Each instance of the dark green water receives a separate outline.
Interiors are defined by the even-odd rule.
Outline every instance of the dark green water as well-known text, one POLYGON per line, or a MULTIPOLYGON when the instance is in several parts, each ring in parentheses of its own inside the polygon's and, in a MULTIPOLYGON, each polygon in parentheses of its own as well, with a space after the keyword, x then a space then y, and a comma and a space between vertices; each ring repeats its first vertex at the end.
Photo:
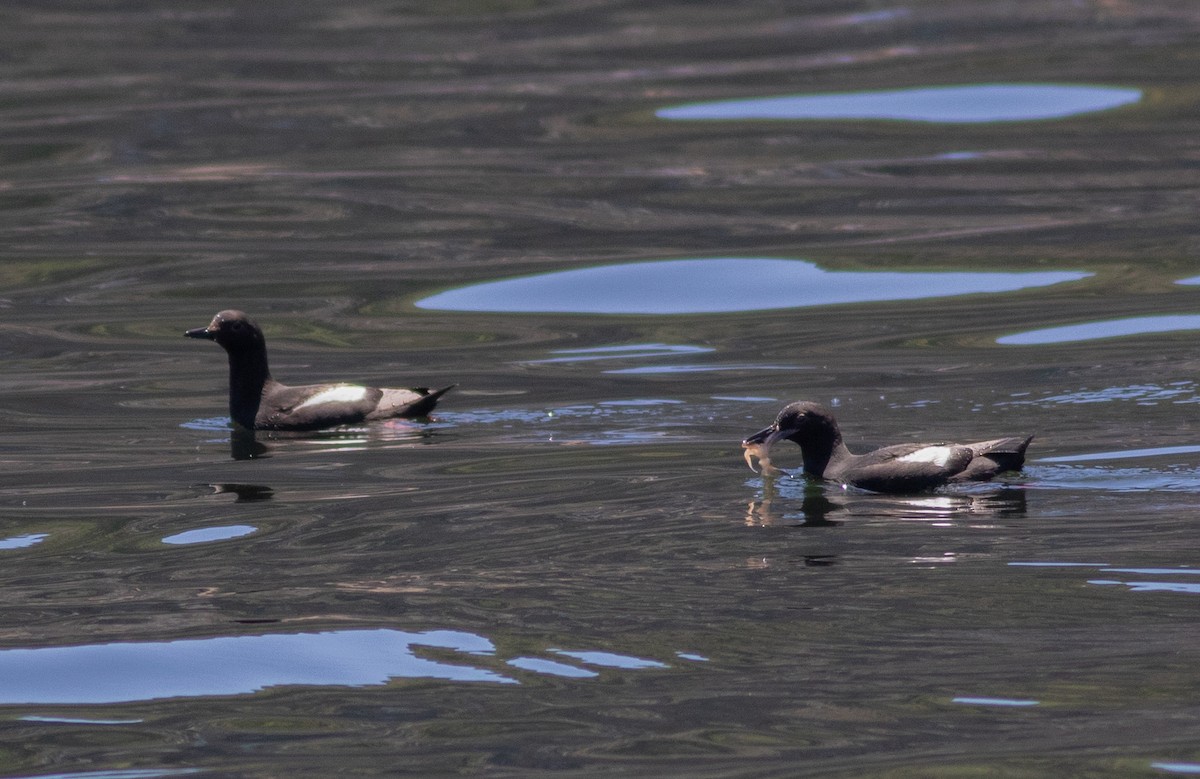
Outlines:
MULTIPOLYGON (((13 777, 528 775, 928 777, 1161 776, 1199 771, 1200 446, 1195 330, 1127 324, 1145 316, 1190 327, 1200 313, 1199 273, 1200 91, 1195 60, 1200 10, 1189 3, 594 3, 41 4, 0 11, 0 776, 13 777), (593 267, 703 258, 795 259, 851 283, 873 273, 1075 273, 1059 283, 941 298, 934 275, 927 296, 700 314, 512 313, 429 309, 416 303, 455 288, 593 267), (835 405, 850 446, 1037 433, 1027 472, 1016 482, 911 498, 861 494, 748 472, 738 442, 799 397, 835 405), (428 423, 384 423, 322 434, 259 436, 265 450, 249 460, 230 442, 221 350, 181 336, 229 306, 248 310, 265 328, 278 379, 458 386, 428 423), (1139 102, 1063 119, 971 123, 828 120, 672 121, 655 116, 662 107, 741 98, 1000 83, 1118 86, 1142 91, 1139 102)), ((698 277, 666 290, 675 299, 713 294, 698 277)))

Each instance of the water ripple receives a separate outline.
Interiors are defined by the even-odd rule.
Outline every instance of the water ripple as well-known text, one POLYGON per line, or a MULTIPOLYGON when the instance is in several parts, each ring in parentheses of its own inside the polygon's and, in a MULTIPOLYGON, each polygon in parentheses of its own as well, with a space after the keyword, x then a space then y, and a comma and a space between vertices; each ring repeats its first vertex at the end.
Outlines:
POLYGON ((1125 574, 1137 577, 1163 577, 1154 579, 1135 578, 1089 578, 1085 580, 1088 585, 1107 587, 1124 587, 1128 592, 1143 593, 1169 593, 1200 594, 1200 582, 1188 578, 1200 575, 1200 569, 1185 566, 1173 567, 1114 567, 1100 564, 1053 562, 1009 562, 1007 566, 1048 570, 1061 569, 1094 571, 1103 574, 1125 574), (1168 581, 1165 577, 1183 576, 1185 581, 1168 581))
POLYGON ((1085 404, 1130 401, 1143 405, 1152 405, 1164 400, 1178 404, 1200 402, 1200 392, 1193 381, 1183 380, 1165 384, 1145 383, 1112 386, 1095 389, 1084 388, 1069 392, 1047 394, 1036 398, 1030 392, 1014 393, 1011 400, 997 402, 998 406, 1085 404))

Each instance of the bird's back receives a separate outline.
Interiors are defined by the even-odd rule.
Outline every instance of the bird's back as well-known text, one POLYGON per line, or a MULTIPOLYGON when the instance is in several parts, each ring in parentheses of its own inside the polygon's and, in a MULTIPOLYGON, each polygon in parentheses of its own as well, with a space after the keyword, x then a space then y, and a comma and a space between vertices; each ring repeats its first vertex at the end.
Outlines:
POLYGON ((852 455, 839 462, 831 462, 824 476, 864 489, 881 492, 910 492, 927 490, 941 485, 968 468, 975 454, 968 446, 937 443, 933 444, 904 444, 885 447, 860 455, 852 455))

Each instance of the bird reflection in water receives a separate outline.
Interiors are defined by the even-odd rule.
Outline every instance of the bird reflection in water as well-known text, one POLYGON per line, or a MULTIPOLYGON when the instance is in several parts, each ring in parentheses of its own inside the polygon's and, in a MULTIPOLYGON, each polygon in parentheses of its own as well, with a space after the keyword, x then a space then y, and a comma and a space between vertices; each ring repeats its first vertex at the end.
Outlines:
POLYGON ((235 427, 232 432, 230 439, 231 455, 232 459, 240 461, 268 457, 270 448, 256 439, 254 431, 235 427))
POLYGON ((864 513, 902 520, 947 523, 956 520, 968 520, 1024 516, 1026 512, 1026 490, 1005 487, 985 491, 951 492, 909 496, 876 495, 868 493, 848 494, 847 510, 851 513, 864 513))
POLYGON ((214 494, 232 494, 236 496, 236 502, 248 502, 268 500, 273 497, 273 491, 270 487, 263 485, 235 483, 221 483, 208 485, 214 490, 214 494))
POLYGON ((362 426, 348 426, 317 431, 254 431, 235 425, 230 429, 231 458, 235 460, 261 459, 272 456, 272 452, 278 448, 304 447, 332 451, 343 451, 390 446, 407 446, 432 443, 438 430, 430 426, 428 418, 421 424, 402 419, 377 422, 362 426))
POLYGON ((781 471, 779 478, 764 474, 761 496, 749 502, 745 517, 746 526, 774 526, 787 524, 794 527, 831 527, 841 525, 843 520, 857 515, 912 521, 925 521, 935 524, 967 519, 1018 517, 1025 516, 1027 511, 1027 493, 1024 489, 1009 487, 947 491, 928 494, 902 496, 871 493, 805 479, 796 480, 781 471), (796 492, 799 487, 799 506, 795 504, 796 492), (797 507, 801 521, 795 523, 797 507))
POLYGON ((764 475, 762 498, 749 501, 745 522, 746 526, 770 526, 788 523, 798 527, 830 527, 840 525, 840 522, 827 519, 827 515, 833 512, 843 510, 844 506, 829 499, 823 486, 818 483, 806 481, 803 486, 803 494, 799 508, 802 516, 802 522, 792 524, 793 515, 777 514, 774 505, 779 496, 776 479, 764 475))

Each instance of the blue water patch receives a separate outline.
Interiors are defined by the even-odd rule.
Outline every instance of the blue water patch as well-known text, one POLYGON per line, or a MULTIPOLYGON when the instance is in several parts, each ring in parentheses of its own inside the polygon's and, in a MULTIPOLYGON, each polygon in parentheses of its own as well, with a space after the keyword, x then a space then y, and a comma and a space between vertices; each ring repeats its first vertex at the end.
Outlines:
POLYGON ((1106 567, 1101 572, 1116 573, 1131 573, 1149 575, 1173 575, 1177 574, 1190 575, 1200 575, 1200 569, 1183 567, 1175 568, 1136 568, 1138 567, 1126 568, 1106 567))
POLYGON ((1152 768, 1178 774, 1200 774, 1200 764, 1194 763, 1168 762, 1156 762, 1151 764, 1152 768))
POLYGON ((1111 109, 1141 101, 1143 91, 1133 88, 1051 84, 981 84, 838 93, 807 94, 686 104, 660 109, 655 113, 659 118, 675 120, 735 120, 758 119, 789 120, 893 120, 950 123, 984 123, 1056 119, 1111 109))
MULTIPOLYGON (((415 633, 390 629, 368 629, 306 633, 233 636, 161 642, 132 642, 44 648, 0 650, 0 705, 106 704, 169 698, 249 694, 284 685, 337 686, 383 685, 396 678, 438 679, 457 682, 519 684, 518 680, 484 667, 419 657, 414 648, 427 647, 451 650, 467 656, 495 658, 495 644, 481 636, 461 631, 435 630, 415 633)), ((637 670, 670 668, 667 663, 610 652, 547 650, 552 653, 593 666, 637 670)), ((598 678, 599 672, 555 660, 521 655, 505 662, 511 667, 546 675, 579 679, 598 678)), ((29 716, 21 718, 29 721, 106 725, 134 724, 141 721, 29 716)))
POLYGON ((1084 323, 1033 330, 997 338, 997 343, 1005 345, 1042 345, 1095 340, 1146 334, 1200 329, 1200 315, 1177 314, 1135 317, 1084 323))
MULTIPOLYGON (((715 348, 686 345, 675 345, 651 343, 615 346, 606 346, 552 351, 555 357, 521 362, 527 365, 578 363, 618 360, 624 362, 642 359, 701 354, 715 352, 715 348)), ((781 365, 728 364, 690 364, 653 365, 608 369, 603 372, 610 374, 656 374, 770 370, 799 370, 802 366, 781 365)))
POLYGON ((587 664, 607 667, 629 669, 656 668, 665 668, 670 667, 662 662, 602 651, 576 651, 557 649, 550 649, 551 652, 578 660, 587 664))
POLYGON ((630 375, 663 374, 679 374, 735 371, 751 373, 757 371, 780 371, 805 370, 805 366, 789 365, 759 364, 684 364, 680 365, 656 365, 607 370, 603 372, 607 374, 630 375))
POLYGON ((180 423, 180 427, 187 429, 205 431, 219 431, 224 432, 232 429, 232 420, 227 416, 223 417, 199 418, 180 423))
POLYGON ((281 685, 381 685, 396 677, 441 679, 462 682, 517 683, 513 679, 487 669, 436 661, 416 656, 413 647, 435 647, 467 653, 494 653, 494 645, 483 637, 460 631, 438 630, 422 632, 376 629, 307 633, 234 636, 161 642, 129 642, 45 648, 0 650, 0 704, 104 704, 165 698, 246 694, 281 685))
POLYGON ((956 703, 970 705, 1026 707, 1039 705, 1039 701, 1035 700, 980 697, 954 697, 951 702, 956 703))
POLYGON ((1125 585, 1131 592, 1172 592, 1179 593, 1200 594, 1200 583, 1178 582, 1132 581, 1108 580, 1089 580, 1088 584, 1099 585, 1125 585))
POLYGON ((257 527, 246 525, 231 525, 225 526, 205 528, 182 532, 162 538, 162 543, 176 545, 183 545, 210 542, 235 538, 251 534, 257 531, 257 527))
POLYGON ((1032 461, 1043 463, 1063 463, 1114 460, 1166 456, 1181 454, 1193 454, 1200 453, 1200 445, 1183 445, 1178 446, 1112 451, 1059 456, 1039 458, 1032 461))
POLYGON ((1069 568, 1077 567, 1092 568, 1099 568, 1106 567, 1108 563, 1056 562, 1051 561, 1043 562, 1035 562, 1011 562, 1007 563, 1008 566, 1019 567, 1069 568))
POLYGON ((48 723, 96 725, 125 725, 140 724, 145 721, 142 719, 97 719, 30 715, 19 717, 21 721, 48 723))
POLYGON ((524 364, 539 364, 570 363, 622 359, 633 359, 714 352, 715 348, 686 345, 675 345, 655 343, 593 347, 589 348, 554 350, 550 353, 558 356, 550 358, 530 361, 524 364))
POLYGON ((571 678, 590 678, 598 676, 597 672, 550 660, 530 657, 519 657, 507 661, 509 665, 521 669, 549 675, 571 678))
POLYGON ((180 768, 178 769, 122 769, 46 774, 40 774, 24 777, 14 777, 14 779, 161 779, 167 777, 185 776, 206 773, 205 769, 197 768, 180 768))
POLYGON ((38 534, 28 534, 0 539, 0 550, 5 550, 27 548, 42 542, 49 535, 44 533, 38 534))
POLYGON ((910 300, 983 293, 1000 293, 1081 280, 1093 274, 1076 271, 977 272, 827 271, 808 261, 766 258, 702 258, 632 263, 585 268, 492 281, 445 291, 417 301, 415 306, 425 309, 512 313, 673 314, 719 313, 899 300, 910 300))

